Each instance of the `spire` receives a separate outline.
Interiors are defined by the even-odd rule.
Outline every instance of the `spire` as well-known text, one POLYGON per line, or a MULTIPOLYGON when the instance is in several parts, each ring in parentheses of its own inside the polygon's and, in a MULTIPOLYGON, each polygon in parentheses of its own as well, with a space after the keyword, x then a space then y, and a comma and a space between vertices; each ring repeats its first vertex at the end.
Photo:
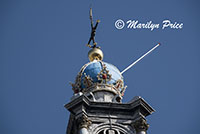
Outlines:
POLYGON ((149 126, 147 122, 145 117, 154 112, 153 108, 149 105, 140 97, 134 97, 130 102, 126 103, 122 103, 123 96, 127 86, 124 86, 124 80, 122 74, 123 73, 134 65, 149 53, 159 46, 159 44, 153 48, 144 55, 121 72, 113 65, 109 63, 103 61, 103 53, 100 48, 95 41, 96 28, 97 28, 99 21, 96 22, 95 27, 93 24, 92 10, 90 7, 91 34, 87 46, 92 49, 89 50, 88 55, 90 62, 83 65, 75 79, 75 84, 71 83, 74 93, 69 103, 64 106, 71 112, 68 125, 66 134, 90 134, 88 133, 97 134, 145 134, 149 126), (89 45, 92 40, 93 44, 89 45))

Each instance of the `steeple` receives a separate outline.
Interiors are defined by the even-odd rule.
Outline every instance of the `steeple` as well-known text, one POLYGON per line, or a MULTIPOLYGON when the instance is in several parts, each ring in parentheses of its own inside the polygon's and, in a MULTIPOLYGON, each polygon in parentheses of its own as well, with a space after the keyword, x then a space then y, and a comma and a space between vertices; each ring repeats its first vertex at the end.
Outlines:
POLYGON ((103 52, 97 44, 94 39, 99 21, 97 21, 95 26, 93 26, 92 9, 90 9, 90 14, 91 26, 92 30, 91 32, 91 36, 87 45, 90 49, 88 53, 89 62, 82 66, 76 77, 75 82, 71 83, 74 93, 69 103, 64 106, 70 111, 70 116, 67 129, 67 134, 136 134, 145 134, 149 126, 146 121, 145 117, 153 113, 155 111, 144 100, 143 98, 137 96, 133 98, 130 102, 126 103, 122 103, 122 98, 124 94, 126 88, 122 74, 117 67, 109 63, 103 61, 103 52), (89 45, 91 41, 93 41, 93 45, 89 45))

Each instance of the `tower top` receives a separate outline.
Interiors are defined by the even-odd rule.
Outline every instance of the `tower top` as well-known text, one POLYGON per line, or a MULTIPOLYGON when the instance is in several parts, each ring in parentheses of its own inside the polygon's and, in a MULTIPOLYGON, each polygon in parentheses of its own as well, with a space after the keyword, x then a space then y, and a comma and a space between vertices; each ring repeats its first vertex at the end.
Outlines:
POLYGON ((92 49, 88 52, 88 57, 90 61, 91 62, 87 63, 82 67, 77 76, 74 84, 72 83, 71 83, 73 91, 74 91, 74 95, 73 97, 77 95, 78 94, 83 94, 87 96, 93 98, 91 99, 97 101, 114 102, 121 102, 122 97, 124 94, 126 87, 124 84, 123 77, 118 69, 113 65, 109 63, 102 61, 103 59, 103 53, 99 46, 95 46, 98 44, 95 41, 96 28, 97 28, 98 24, 100 21, 98 19, 94 27, 93 25, 93 21, 92 10, 90 7, 90 11, 91 31, 91 35, 88 42, 87 46, 92 49), (90 45, 91 40, 93 43, 93 45, 90 45))
POLYGON ((92 10, 90 7, 91 33, 91 35, 87 45, 90 49, 88 55, 90 62, 89 62, 82 66, 75 79, 75 83, 71 83, 72 89, 74 93, 69 103, 64 106, 71 112, 67 129, 67 134, 90 134, 88 133, 97 134, 146 134, 149 125, 147 123, 145 117, 155 111, 140 97, 136 97, 132 99, 129 103, 123 103, 121 101, 127 86, 124 86, 124 80, 122 74, 125 72, 153 50, 159 46, 159 44, 153 48, 121 72, 118 69, 118 68, 111 64, 103 61, 103 53, 100 48, 97 44, 94 39, 99 21, 98 19, 95 26, 93 26, 92 10), (89 45, 92 40, 93 44, 89 45))

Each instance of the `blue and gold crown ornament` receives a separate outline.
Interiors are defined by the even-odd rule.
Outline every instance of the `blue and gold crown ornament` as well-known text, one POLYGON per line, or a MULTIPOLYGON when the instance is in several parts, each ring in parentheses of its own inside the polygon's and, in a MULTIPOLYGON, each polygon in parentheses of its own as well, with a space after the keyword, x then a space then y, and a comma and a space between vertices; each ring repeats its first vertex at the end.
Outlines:
POLYGON ((103 54, 102 49, 94 47, 96 48, 92 48, 88 53, 88 57, 90 61, 90 62, 84 65, 80 70, 76 78, 75 84, 71 84, 72 86, 72 88, 75 94, 80 92, 85 93, 92 92, 95 90, 106 90, 114 93, 117 94, 122 97, 126 88, 126 86, 124 86, 123 77, 118 69, 113 65, 109 63, 102 61, 103 59, 103 54))

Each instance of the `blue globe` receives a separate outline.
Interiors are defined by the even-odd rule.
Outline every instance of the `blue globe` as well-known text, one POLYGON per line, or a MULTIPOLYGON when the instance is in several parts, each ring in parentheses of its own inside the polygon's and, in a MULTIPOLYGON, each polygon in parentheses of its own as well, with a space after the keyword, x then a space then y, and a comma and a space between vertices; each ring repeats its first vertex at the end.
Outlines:
POLYGON ((84 74, 91 77, 94 83, 99 83, 102 81, 98 80, 98 75, 101 71, 103 69, 103 65, 107 66, 106 67, 106 70, 110 71, 107 73, 111 75, 111 77, 110 81, 107 81, 107 84, 111 84, 115 85, 118 80, 122 80, 123 82, 123 77, 120 72, 114 65, 101 61, 92 61, 94 62, 90 62, 84 66, 83 67, 81 70, 82 70, 81 83, 81 88, 85 88, 84 84, 83 83, 84 78, 85 76, 84 74))

